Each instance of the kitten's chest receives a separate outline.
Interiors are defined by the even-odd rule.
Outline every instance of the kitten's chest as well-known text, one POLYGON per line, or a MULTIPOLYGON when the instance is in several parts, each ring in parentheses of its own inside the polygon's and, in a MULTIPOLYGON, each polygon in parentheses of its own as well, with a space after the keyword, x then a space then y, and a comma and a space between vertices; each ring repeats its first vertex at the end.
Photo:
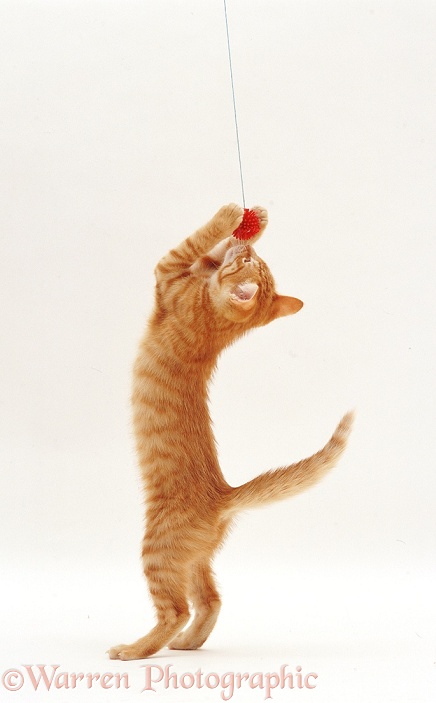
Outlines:
POLYGON ((149 434, 154 432, 163 436, 176 431, 189 433, 195 430, 196 434, 201 433, 210 422, 207 404, 207 380, 202 373, 194 373, 192 368, 186 368, 170 359, 161 357, 157 360, 149 355, 141 355, 135 365, 133 379, 132 404, 135 423, 141 425, 143 430, 149 434))

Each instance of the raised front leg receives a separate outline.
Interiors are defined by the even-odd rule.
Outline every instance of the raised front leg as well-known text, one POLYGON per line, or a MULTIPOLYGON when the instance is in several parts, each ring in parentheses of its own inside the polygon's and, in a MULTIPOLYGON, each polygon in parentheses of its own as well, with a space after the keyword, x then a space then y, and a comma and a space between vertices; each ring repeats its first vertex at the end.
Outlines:
MULTIPOLYGON (((241 240, 233 236, 229 236, 222 240, 217 244, 205 255, 198 258, 190 268, 190 272, 203 276, 211 276, 222 263, 228 250, 233 247, 243 244, 241 240)), ((260 231, 245 242, 251 246, 257 242, 262 235, 268 223, 268 214, 266 209, 260 206, 256 206, 251 209, 257 214, 259 222, 260 231)))
POLYGON ((243 208, 233 203, 222 207, 210 221, 185 240, 161 259, 156 268, 155 272, 157 280, 174 276, 187 269, 202 256, 206 254, 222 240, 231 236, 233 232, 241 223, 243 215, 243 208))

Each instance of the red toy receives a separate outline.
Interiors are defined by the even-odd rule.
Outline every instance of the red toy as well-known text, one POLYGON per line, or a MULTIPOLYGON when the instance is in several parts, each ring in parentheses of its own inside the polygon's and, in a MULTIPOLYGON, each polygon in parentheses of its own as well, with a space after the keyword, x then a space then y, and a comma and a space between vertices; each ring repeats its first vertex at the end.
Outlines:
POLYGON ((257 234, 260 230, 260 226, 259 219, 255 211, 245 208, 242 222, 238 227, 233 233, 234 237, 241 240, 247 240, 251 238, 257 234))

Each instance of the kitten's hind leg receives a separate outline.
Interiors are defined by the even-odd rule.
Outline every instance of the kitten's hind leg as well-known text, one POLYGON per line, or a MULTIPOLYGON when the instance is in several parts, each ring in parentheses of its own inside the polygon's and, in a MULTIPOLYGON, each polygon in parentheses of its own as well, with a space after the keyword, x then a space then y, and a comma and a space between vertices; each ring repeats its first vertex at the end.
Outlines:
POLYGON ((214 627, 218 617, 221 605, 221 601, 215 584, 209 560, 205 560, 197 563, 192 571, 189 587, 189 593, 195 609, 195 617, 191 624, 186 631, 182 632, 168 644, 170 649, 187 649, 191 650, 198 649, 206 640, 212 631, 214 627))
POLYGON ((150 588, 150 592, 156 607, 158 621, 156 626, 144 637, 129 645, 120 645, 113 647, 108 651, 111 659, 131 660, 136 659, 142 659, 152 655, 166 645, 187 623, 190 617, 186 595, 186 576, 184 571, 174 569, 170 570, 166 567, 151 570, 145 569, 150 588))

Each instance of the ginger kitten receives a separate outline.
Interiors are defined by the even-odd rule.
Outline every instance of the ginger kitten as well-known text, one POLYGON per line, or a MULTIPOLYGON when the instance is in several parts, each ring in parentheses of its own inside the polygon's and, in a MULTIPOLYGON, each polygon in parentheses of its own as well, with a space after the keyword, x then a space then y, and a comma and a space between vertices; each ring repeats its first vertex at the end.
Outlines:
POLYGON ((311 457, 289 466, 265 473, 237 488, 228 485, 220 469, 208 408, 208 383, 221 351, 252 328, 265 325, 277 318, 298 312, 304 304, 296 298, 278 295, 269 269, 251 247, 262 234, 267 224, 267 210, 255 208, 261 227, 260 232, 246 244, 233 239, 232 234, 242 221, 243 209, 234 203, 221 208, 211 221, 166 255, 156 266, 155 308, 142 341, 134 369, 133 418, 137 449, 146 495, 146 529, 142 548, 143 566, 157 614, 157 624, 148 634, 132 644, 113 647, 108 653, 112 659, 130 660, 148 657, 166 645, 173 649, 197 649, 206 641, 216 622, 221 606, 211 567, 214 554, 225 538, 234 515, 239 511, 295 495, 316 483, 337 461, 344 449, 352 422, 352 414, 345 415, 326 446, 311 457), (188 628, 184 630, 190 618, 189 602, 195 615, 188 628))

